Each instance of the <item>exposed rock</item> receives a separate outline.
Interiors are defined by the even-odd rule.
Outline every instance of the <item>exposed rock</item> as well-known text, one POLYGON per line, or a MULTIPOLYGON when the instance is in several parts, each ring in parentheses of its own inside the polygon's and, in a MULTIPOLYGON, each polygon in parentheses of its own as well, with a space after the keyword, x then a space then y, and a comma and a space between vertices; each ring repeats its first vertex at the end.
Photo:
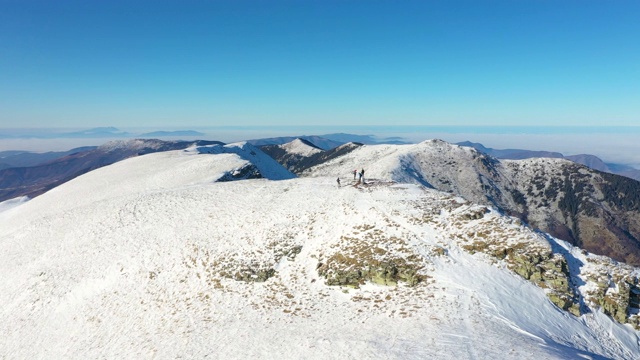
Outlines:
POLYGON ((317 270, 319 275, 325 278, 325 284, 332 286, 338 285, 357 288, 368 281, 379 285, 396 286, 401 282, 408 286, 414 286, 425 281, 428 277, 425 272, 424 265, 427 260, 408 248, 405 240, 394 236, 389 236, 379 229, 365 224, 354 229, 354 237, 343 236, 335 252, 329 255, 318 264, 317 270), (386 248, 395 248, 394 252, 388 252, 386 248))
POLYGON ((239 180, 252 179, 263 178, 260 172, 256 166, 252 164, 248 164, 240 168, 232 171, 225 174, 216 181, 223 182, 239 180))
POLYGON ((292 244, 293 237, 288 236, 272 242, 267 245, 266 251, 260 251, 242 254, 237 252, 225 255, 213 256, 209 249, 197 247, 193 247, 190 254, 184 261, 187 266, 200 270, 205 273, 210 283, 219 283, 220 278, 232 279, 237 281, 250 282, 264 282, 277 275, 275 268, 278 263, 284 258, 288 261, 294 261, 296 257, 302 250, 302 246, 298 245, 292 244))
POLYGON ((370 259, 360 259, 348 258, 340 254, 335 254, 324 263, 318 267, 318 274, 326 278, 326 284, 332 286, 338 285, 343 286, 358 287, 368 281, 376 284, 390 286, 396 286, 399 282, 403 282, 409 286, 414 286, 420 282, 425 280, 427 276, 417 273, 420 269, 408 264, 402 258, 397 258, 387 261, 373 261, 370 259))
POLYGON ((226 274, 228 277, 238 281, 253 282, 264 282, 275 275, 276 271, 272 268, 259 268, 255 269, 253 268, 247 267, 239 270, 232 274, 226 274))
POLYGON ((638 286, 639 278, 637 277, 635 269, 621 264, 616 266, 603 259, 590 259, 592 270, 586 274, 587 280, 596 285, 590 287, 586 292, 584 301, 593 306, 600 307, 605 313, 621 323, 630 323, 640 330, 640 320, 637 313, 640 306, 640 289, 638 286))

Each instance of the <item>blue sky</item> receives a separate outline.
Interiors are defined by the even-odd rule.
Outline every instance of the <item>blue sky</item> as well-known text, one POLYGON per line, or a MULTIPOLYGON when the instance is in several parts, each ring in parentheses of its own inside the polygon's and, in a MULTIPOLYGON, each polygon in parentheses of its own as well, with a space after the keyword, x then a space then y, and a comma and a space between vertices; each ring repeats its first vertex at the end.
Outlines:
POLYGON ((65 1, 0 0, 0 127, 67 127, 124 126, 156 127, 321 125, 326 126, 430 126, 439 125, 470 126, 640 126, 640 1, 549 1, 544 0, 472 1, 242 1, 65 1))

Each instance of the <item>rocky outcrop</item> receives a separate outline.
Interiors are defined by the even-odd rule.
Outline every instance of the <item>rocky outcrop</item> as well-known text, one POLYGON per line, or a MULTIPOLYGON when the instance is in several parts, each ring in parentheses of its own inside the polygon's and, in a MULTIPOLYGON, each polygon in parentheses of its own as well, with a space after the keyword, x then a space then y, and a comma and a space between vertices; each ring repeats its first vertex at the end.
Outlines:
POLYGON ((568 311, 576 316, 580 315, 579 299, 570 285, 570 275, 567 266, 566 259, 559 254, 552 254, 551 252, 539 253, 530 253, 513 251, 507 258, 508 268, 527 280, 544 289, 548 289, 547 295, 552 302, 562 309, 568 311))
POLYGON ((637 315, 640 307, 640 291, 638 274, 636 269, 623 265, 613 266, 608 260, 601 258, 590 258, 588 260, 591 270, 585 272, 584 277, 587 281, 588 285, 585 290, 584 295, 584 301, 594 307, 599 307, 608 315, 622 323, 629 323, 640 330, 640 319, 637 315))
POLYGON ((259 170, 255 165, 251 164, 247 164, 240 168, 231 171, 226 173, 217 180, 219 182, 223 182, 239 180, 252 179, 262 178, 263 177, 259 170))
POLYGON ((318 273, 326 279, 326 284, 332 286, 348 286, 356 288, 364 284, 368 281, 376 284, 390 286, 396 286, 400 281, 409 286, 415 286, 420 282, 425 280, 426 276, 419 273, 420 268, 408 263, 403 258, 395 258, 383 261, 372 259, 348 257, 342 254, 334 254, 323 263, 318 263, 318 273))
POLYGON ((550 248, 538 247, 533 247, 525 243, 508 244, 508 242, 494 241, 498 239, 475 240, 472 244, 461 245, 463 248, 471 253, 481 252, 506 263, 507 268, 539 287, 545 289, 547 295, 552 302, 562 309, 570 312, 576 316, 580 315, 579 299, 570 285, 570 276, 567 266, 566 259, 559 254, 554 254, 550 248))
POLYGON ((369 225, 363 225, 353 230, 357 236, 342 236, 335 251, 320 258, 317 267, 318 274, 325 279, 325 283, 330 286, 346 286, 356 288, 368 282, 389 286, 395 286, 401 283, 408 286, 413 286, 426 281, 428 277, 424 265, 427 259, 418 255, 407 246, 407 242, 403 239, 395 236, 390 236, 381 230, 369 225), (388 249, 395 248, 393 252, 388 249))
POLYGON ((186 266, 198 270, 198 274, 205 274, 209 283, 214 286, 219 283, 220 278, 232 279, 237 281, 248 282, 264 282, 277 275, 276 266, 283 260, 290 261, 294 261, 296 257, 302 250, 302 246, 292 242, 290 237, 276 241, 272 241, 267 247, 266 251, 260 251, 249 253, 243 253, 238 251, 222 255, 215 256, 213 251, 201 247, 193 246, 189 255, 182 261, 186 266))
POLYGON ((555 239, 536 233, 515 218, 511 218, 510 223, 506 223, 504 217, 486 216, 486 207, 453 201, 443 204, 443 212, 447 213, 446 222, 439 222, 440 217, 434 214, 433 206, 420 220, 431 223, 453 234, 453 238, 457 240, 461 248, 472 254, 481 253, 491 261, 507 268, 533 284, 543 289, 551 302, 560 308, 576 316, 599 308, 620 323, 628 323, 640 330, 640 302, 639 271, 634 267, 614 261, 608 258, 591 254, 583 250, 576 255, 565 249, 555 239))

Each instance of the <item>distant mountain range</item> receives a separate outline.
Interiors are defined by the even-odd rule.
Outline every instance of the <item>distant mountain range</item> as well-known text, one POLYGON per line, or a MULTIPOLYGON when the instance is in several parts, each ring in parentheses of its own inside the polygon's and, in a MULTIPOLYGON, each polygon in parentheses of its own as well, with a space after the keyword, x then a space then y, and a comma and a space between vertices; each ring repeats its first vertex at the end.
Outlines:
POLYGON ((138 137, 147 138, 150 137, 191 137, 204 136, 205 134, 197 131, 189 130, 182 131, 159 131, 144 133, 135 136, 138 137))
MULTIPOLYGON (((482 152, 500 159, 556 158, 564 158, 587 166, 593 169, 629 177, 636 180, 640 180, 640 170, 624 164, 606 163, 594 155, 585 154, 566 156, 558 152, 525 150, 527 149, 499 149, 489 148, 480 143, 465 141, 456 144, 473 147, 482 152)), ((331 134, 304 136, 293 136, 253 139, 246 141, 254 146, 279 145, 289 143, 297 139, 305 140, 317 147, 324 150, 329 150, 350 142, 370 145, 375 144, 409 144, 400 137, 389 137, 381 138, 371 135, 360 135, 344 133, 329 133, 331 134)), ((204 133, 192 130, 166 131, 156 131, 136 134, 122 131, 114 127, 99 127, 75 132, 53 133, 8 134, 0 133, 0 138, 89 138, 93 139, 106 138, 174 138, 178 137, 193 138, 206 135, 204 133)), ((0 170, 11 167, 24 166, 34 166, 66 155, 70 152, 77 152, 75 148, 66 152, 52 152, 40 154, 23 151, 8 151, 0 152, 0 170)))
POLYGON ((193 137, 206 135, 203 133, 191 130, 171 131, 158 131, 136 134, 122 131, 114 127, 98 127, 85 130, 70 132, 63 132, 59 133, 51 132, 39 132, 33 131, 26 133, 10 134, 4 133, 0 133, 0 139, 18 138, 40 138, 44 139, 53 138, 86 138, 90 139, 101 138, 115 138, 168 137, 184 136, 193 137))
POLYGON ((341 133, 331 133, 333 134, 328 134, 313 136, 293 136, 266 138, 248 140, 248 142, 256 146, 273 145, 281 145, 289 143, 297 139, 305 140, 314 146, 324 150, 332 149, 350 142, 364 144, 409 144, 400 138, 396 137, 378 138, 372 135, 360 135, 341 133))
POLYGON ((0 170, 15 167, 28 167, 35 166, 69 155, 76 153, 95 149, 97 146, 86 146, 84 147, 75 148, 67 151, 38 153, 25 151, 4 151, 0 152, 0 170))
POLYGON ((538 151, 519 149, 498 149, 488 148, 479 143, 467 141, 456 143, 459 145, 472 147, 483 153, 493 156, 500 159, 512 159, 516 160, 520 159, 539 158, 563 158, 581 164, 585 165, 593 169, 601 171, 625 176, 640 181, 640 170, 634 168, 626 165, 610 163, 606 163, 596 156, 587 154, 583 154, 566 156, 558 152, 538 151))
POLYGON ((265 138, 248 140, 247 142, 255 146, 261 147, 267 145, 281 145, 289 143, 299 139, 309 143, 313 146, 324 150, 328 150, 334 148, 343 144, 345 142, 339 141, 335 141, 322 136, 290 136, 288 137, 281 137, 265 138))

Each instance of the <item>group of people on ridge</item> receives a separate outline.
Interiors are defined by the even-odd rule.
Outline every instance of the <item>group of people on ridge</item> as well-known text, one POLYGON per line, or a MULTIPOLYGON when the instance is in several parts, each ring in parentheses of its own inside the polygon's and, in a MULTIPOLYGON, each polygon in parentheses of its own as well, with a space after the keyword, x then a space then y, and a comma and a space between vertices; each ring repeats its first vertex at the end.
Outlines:
MULTIPOLYGON (((353 175, 353 179, 356 180, 357 175, 358 177, 358 181, 354 184, 357 185, 361 183, 365 184, 365 180, 364 176, 365 170, 363 169, 362 168, 360 172, 358 172, 357 168, 355 171, 354 169, 352 173, 353 175)), ((340 179, 338 176, 337 181, 338 187, 340 187, 340 179)))

